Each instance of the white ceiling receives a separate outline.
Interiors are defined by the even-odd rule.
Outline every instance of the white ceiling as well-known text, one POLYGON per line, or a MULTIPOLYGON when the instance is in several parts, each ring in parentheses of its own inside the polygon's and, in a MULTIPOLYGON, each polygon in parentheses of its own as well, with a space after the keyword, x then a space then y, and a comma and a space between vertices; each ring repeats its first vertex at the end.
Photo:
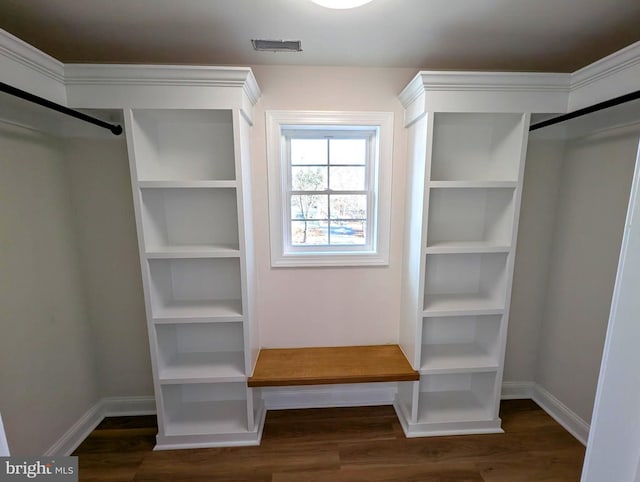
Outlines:
POLYGON ((572 71, 640 39, 640 0, 378 0, 354 10, 330 10, 302 0, 0 0, 0 27, 65 62, 154 63, 218 65, 286 64, 303 65, 339 65, 467 70, 572 71), (251 38, 302 40, 302 53, 253 52, 250 42, 251 38))

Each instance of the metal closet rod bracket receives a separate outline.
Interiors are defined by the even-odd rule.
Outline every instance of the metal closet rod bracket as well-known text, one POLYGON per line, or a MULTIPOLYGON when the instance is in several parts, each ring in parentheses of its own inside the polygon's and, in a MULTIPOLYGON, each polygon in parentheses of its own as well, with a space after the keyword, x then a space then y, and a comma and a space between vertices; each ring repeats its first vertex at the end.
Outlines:
POLYGON ((92 124, 109 130, 115 135, 121 135, 123 131, 123 127, 117 124, 112 124, 70 108, 66 107, 30 93, 4 83, 0 81, 0 91, 56 111, 92 124))

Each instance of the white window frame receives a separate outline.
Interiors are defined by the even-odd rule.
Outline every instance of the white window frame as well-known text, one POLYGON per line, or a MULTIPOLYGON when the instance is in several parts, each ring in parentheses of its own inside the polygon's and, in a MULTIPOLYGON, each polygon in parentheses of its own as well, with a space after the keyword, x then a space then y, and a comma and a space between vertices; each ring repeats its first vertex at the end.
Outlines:
POLYGON ((389 254, 393 129, 393 112, 266 111, 270 235, 271 241, 271 266, 278 267, 349 266, 380 266, 389 264, 389 254), (369 147, 372 151, 369 181, 372 193, 368 205, 368 227, 370 235, 367 245, 345 246, 292 246, 290 238, 290 206, 287 206, 290 170, 285 132, 309 130, 334 130, 337 136, 351 129, 375 131, 375 136, 369 147))

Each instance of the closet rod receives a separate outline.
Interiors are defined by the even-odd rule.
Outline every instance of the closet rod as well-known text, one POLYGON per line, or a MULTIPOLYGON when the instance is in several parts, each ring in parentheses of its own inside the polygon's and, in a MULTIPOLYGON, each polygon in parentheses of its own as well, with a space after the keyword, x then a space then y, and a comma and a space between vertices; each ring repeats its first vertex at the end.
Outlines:
POLYGON ((116 124, 111 124, 96 118, 53 102, 4 83, 0 81, 0 91, 20 98, 67 115, 84 121, 109 130, 115 135, 120 135, 123 130, 121 126, 116 124))
POLYGON ((543 121, 534 124, 530 126, 529 131, 533 131, 542 128, 553 125, 591 113, 615 106, 635 100, 640 98, 640 91, 636 91, 602 102, 565 114, 543 121))

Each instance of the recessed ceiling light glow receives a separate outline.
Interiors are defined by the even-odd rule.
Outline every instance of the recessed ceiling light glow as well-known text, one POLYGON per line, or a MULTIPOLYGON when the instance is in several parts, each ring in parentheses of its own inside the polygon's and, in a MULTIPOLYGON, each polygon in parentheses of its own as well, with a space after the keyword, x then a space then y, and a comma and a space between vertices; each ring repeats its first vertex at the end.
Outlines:
POLYGON ((336 9, 348 9, 358 7, 368 3, 373 0, 311 0, 315 3, 319 5, 327 8, 336 9))

